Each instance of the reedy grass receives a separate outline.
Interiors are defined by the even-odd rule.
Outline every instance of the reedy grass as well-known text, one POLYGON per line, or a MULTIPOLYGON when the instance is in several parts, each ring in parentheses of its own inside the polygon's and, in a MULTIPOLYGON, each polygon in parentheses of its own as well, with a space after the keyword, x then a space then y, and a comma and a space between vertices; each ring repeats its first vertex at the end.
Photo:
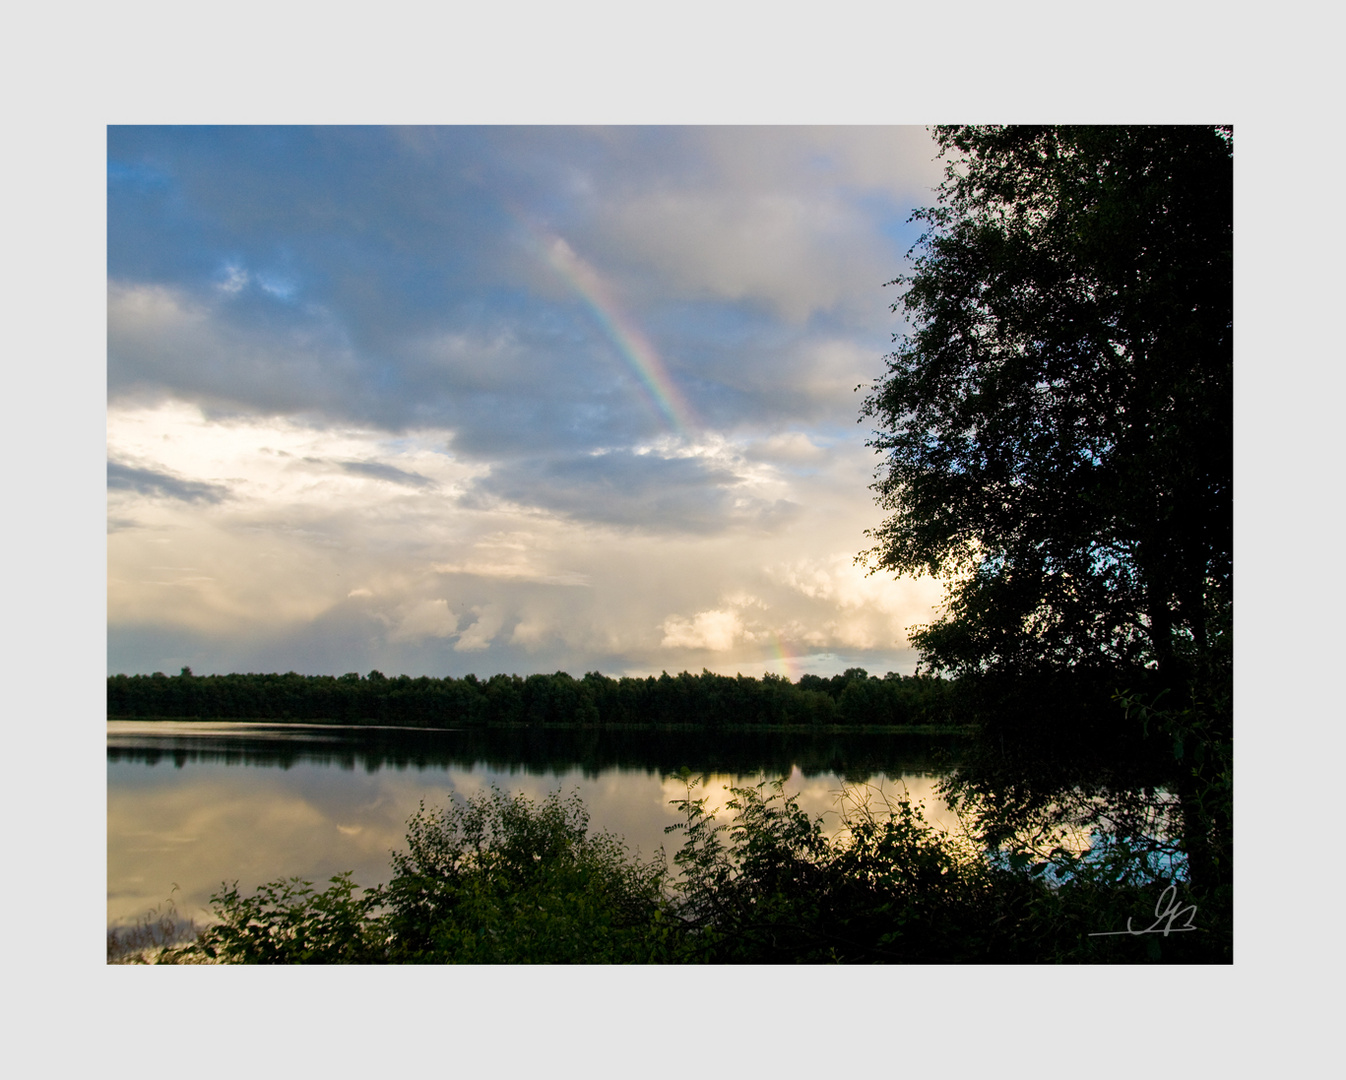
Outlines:
POLYGON ((109 965, 212 962, 201 955, 184 951, 184 947, 199 942, 205 931, 191 918, 184 919, 178 912, 171 895, 128 926, 109 926, 107 933, 107 961, 109 965))

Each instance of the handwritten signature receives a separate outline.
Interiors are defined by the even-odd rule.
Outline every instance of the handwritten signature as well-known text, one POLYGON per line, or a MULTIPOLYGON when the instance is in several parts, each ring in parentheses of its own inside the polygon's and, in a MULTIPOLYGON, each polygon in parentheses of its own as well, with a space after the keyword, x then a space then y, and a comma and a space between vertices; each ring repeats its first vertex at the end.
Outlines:
POLYGON ((1127 919, 1127 930, 1093 933, 1087 936, 1102 936, 1127 935, 1138 936, 1150 933, 1161 933, 1166 937, 1171 933, 1201 929, 1191 924, 1197 909, 1195 904, 1178 908, 1176 896, 1176 886, 1170 885, 1162 893, 1155 907, 1156 920, 1150 927, 1143 929, 1132 929, 1130 917, 1127 919), (1174 926, 1174 922, 1186 915, 1185 925, 1174 926))

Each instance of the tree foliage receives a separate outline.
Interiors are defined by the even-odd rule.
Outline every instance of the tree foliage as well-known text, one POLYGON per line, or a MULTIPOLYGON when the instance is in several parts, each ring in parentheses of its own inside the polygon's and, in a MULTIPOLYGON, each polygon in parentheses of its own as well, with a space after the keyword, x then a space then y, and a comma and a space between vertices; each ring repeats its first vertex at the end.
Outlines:
POLYGON ((911 324, 862 410, 880 425, 870 444, 884 456, 874 486, 879 504, 889 513, 865 556, 873 570, 942 576, 949 586, 944 616, 912 635, 931 667, 961 673, 1154 669, 1175 680, 1228 629, 1232 598, 1232 140, 1230 130, 1188 127, 944 127, 935 131, 947 169, 937 205, 914 214, 926 227, 895 307, 911 324))

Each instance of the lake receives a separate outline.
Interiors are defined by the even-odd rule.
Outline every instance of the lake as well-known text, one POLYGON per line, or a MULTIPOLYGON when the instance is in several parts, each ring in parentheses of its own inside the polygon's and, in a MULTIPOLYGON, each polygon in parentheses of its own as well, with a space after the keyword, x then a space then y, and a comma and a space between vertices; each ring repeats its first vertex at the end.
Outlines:
POLYGON ((926 819, 939 826, 957 825, 934 789, 958 757, 960 737, 897 733, 721 732, 523 729, 432 730, 235 722, 113 721, 107 722, 108 926, 126 925, 171 896, 180 915, 205 921, 211 893, 235 879, 244 892, 276 878, 298 876, 323 886, 332 875, 349 869, 360 886, 387 881, 391 850, 404 847, 405 822, 423 800, 428 808, 496 786, 508 793, 522 792, 541 802, 550 792, 578 790, 591 815, 591 828, 620 834, 631 852, 648 856, 664 845, 670 860, 680 841, 663 830, 681 819, 671 803, 685 795, 685 784, 673 776, 682 767, 709 778, 703 792, 715 808, 729 799, 725 786, 782 778, 811 815, 822 814, 835 830, 840 792, 862 785, 893 795, 905 791, 924 804, 926 819))

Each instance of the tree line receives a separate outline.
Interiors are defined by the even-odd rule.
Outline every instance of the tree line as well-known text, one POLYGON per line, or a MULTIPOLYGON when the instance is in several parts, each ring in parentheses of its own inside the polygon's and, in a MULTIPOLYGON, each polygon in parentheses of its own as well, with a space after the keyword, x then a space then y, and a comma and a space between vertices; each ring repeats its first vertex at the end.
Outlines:
POLYGON ((923 675, 905 676, 890 672, 881 679, 858 667, 831 677, 804 675, 797 682, 767 672, 761 679, 710 673, 611 678, 593 671, 576 680, 569 673, 449 677, 389 677, 374 669, 367 675, 236 674, 197 676, 185 667, 177 676, 120 674, 108 677, 108 718, 242 719, 445 727, 478 727, 513 724, 550 725, 664 725, 720 728, 733 725, 864 725, 885 726, 946 725, 959 722, 956 684, 951 680, 923 675))

